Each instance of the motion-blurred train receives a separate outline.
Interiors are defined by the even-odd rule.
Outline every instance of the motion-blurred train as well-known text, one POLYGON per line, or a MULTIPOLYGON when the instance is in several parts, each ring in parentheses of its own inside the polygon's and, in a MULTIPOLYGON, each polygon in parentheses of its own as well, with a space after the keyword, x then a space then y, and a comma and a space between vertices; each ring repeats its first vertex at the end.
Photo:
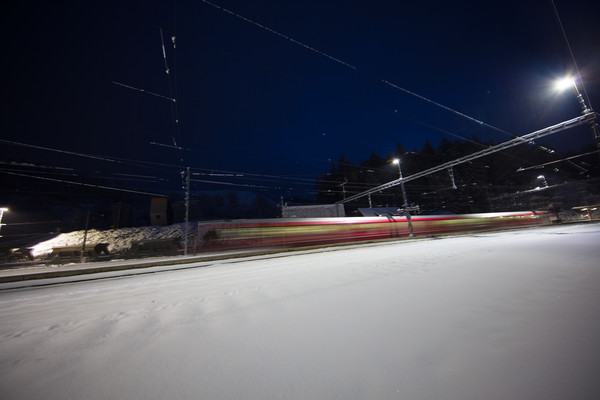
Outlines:
MULTIPOLYGON (((214 249, 265 248, 287 248, 325 245, 329 244, 379 240, 407 237, 411 234, 407 217, 403 216, 382 216, 378 217, 315 218, 268 219, 262 220, 240 220, 220 222, 199 223, 194 247, 195 251, 214 249)), ((410 217, 414 235, 422 237, 465 232, 490 230, 550 224, 556 220, 555 214, 548 211, 524 211, 520 212, 510 212, 446 215, 417 215, 410 217)))
MULTIPOLYGON (((251 250, 281 249, 329 245, 343 243, 374 241, 407 237, 411 234, 407 216, 390 216, 331 218, 292 218, 199 222, 196 230, 192 229, 188 238, 188 254, 196 254, 209 251, 234 250, 240 249, 251 250)), ((510 212, 449 215, 416 215, 411 217, 414 236, 421 237, 551 224, 556 221, 556 214, 548 211, 510 212)), ((49 264, 58 264, 81 262, 83 255, 87 261, 98 261, 116 258, 135 258, 182 254, 184 242, 179 236, 159 239, 133 241, 127 250, 108 253, 108 243, 88 243, 82 255, 82 246, 70 246, 53 248, 51 253, 35 260, 30 249, 11 249, 10 253, 1 254, 0 262, 45 262, 49 264)))

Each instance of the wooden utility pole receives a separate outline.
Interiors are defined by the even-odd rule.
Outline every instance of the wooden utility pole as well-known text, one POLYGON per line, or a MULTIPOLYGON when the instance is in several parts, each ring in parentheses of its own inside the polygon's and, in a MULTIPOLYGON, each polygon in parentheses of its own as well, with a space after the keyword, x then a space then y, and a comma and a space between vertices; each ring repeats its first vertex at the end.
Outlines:
POLYGON ((85 262, 85 250, 86 246, 87 234, 89 223, 90 216, 90 212, 88 209, 87 214, 85 228, 83 242, 81 253, 81 261, 82 263, 85 262))

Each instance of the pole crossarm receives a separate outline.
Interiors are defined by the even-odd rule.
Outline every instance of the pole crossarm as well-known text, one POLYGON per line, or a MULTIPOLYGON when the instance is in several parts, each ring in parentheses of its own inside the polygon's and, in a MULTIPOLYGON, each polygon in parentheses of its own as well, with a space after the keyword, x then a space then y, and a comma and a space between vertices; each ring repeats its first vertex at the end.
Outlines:
POLYGON ((595 119, 595 112, 589 111, 582 116, 521 136, 457 159, 426 170, 417 173, 410 176, 394 180, 357 194, 350 196, 343 200, 336 202, 336 204, 343 204, 374 193, 432 174, 475 159, 489 155, 502 150, 526 143, 532 143, 533 140, 543 137, 587 123, 592 123, 595 119))

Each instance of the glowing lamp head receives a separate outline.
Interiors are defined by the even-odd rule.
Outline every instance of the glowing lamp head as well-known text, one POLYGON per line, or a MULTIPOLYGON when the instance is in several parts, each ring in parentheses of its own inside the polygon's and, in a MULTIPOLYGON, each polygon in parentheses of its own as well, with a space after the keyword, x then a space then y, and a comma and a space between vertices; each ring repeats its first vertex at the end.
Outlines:
POLYGON ((555 84, 555 89, 558 91, 562 91, 575 87, 575 82, 574 78, 570 77, 566 77, 557 81, 555 84))

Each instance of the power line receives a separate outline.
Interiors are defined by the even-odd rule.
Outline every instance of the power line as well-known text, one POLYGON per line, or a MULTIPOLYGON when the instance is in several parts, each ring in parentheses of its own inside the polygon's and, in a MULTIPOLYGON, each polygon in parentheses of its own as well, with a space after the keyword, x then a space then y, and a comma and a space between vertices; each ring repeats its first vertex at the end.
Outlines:
POLYGON ((138 167, 144 167, 166 171, 166 168, 159 168, 157 167, 180 168, 180 166, 171 164, 160 163, 149 161, 127 159, 127 158, 103 156, 85 153, 75 152, 59 149, 47 147, 0 139, 0 143, 36 149, 40 150, 60 153, 80 157, 113 163, 137 166, 138 167))
MULTIPOLYGON (((321 51, 280 33, 274 30, 231 11, 209 2, 203 0, 205 3, 222 10, 257 26, 273 34, 275 34, 294 43, 344 65, 357 71, 357 68, 325 53, 321 51)), ((448 111, 456 113, 477 123, 482 124, 495 129, 498 129, 450 108, 442 105, 417 94, 400 87, 382 79, 381 82, 412 95, 429 102, 448 111)), ((171 76, 167 61, 164 39, 163 34, 163 30, 160 26, 161 41, 166 72, 169 77, 171 76)), ((460 138, 464 140, 468 140, 460 136, 455 135, 450 132, 441 130, 441 131, 460 138)), ((175 137, 173 137, 174 144, 176 148, 181 149, 176 142, 175 137)), ((169 98, 176 106, 176 102, 171 93, 171 97, 169 98)), ((175 49, 174 35, 172 38, 174 47, 175 49)), ((505 133, 511 135, 507 132, 500 130, 505 133)), ((175 115, 175 121, 177 121, 177 117, 175 115)), ((173 89, 170 85, 170 91, 173 89)), ((128 86, 120 84, 123 86, 128 86)))
POLYGON ((33 168, 44 169, 55 170, 70 171, 74 171, 74 169, 72 168, 61 167, 42 165, 38 165, 29 163, 19 162, 8 162, 0 161, 0 164, 6 164, 4 165, 23 167, 33 168))
MULTIPOLYGON (((38 171, 41 173, 48 175, 54 175, 65 176, 76 177, 79 176, 75 173, 56 172, 50 171, 38 171)), ((25 169, 17 168, 6 169, 2 168, 0 171, 15 172, 25 172, 29 173, 33 172, 29 169, 25 169)))
MULTIPOLYGON (((177 102, 175 98, 171 104, 171 109, 173 121, 173 135, 171 136, 174 148, 178 149, 179 159, 180 162, 183 166, 183 153, 178 145, 178 140, 177 142, 179 127, 179 122, 177 102)), ((169 94, 172 99, 173 97, 173 85, 171 81, 171 77, 170 70, 168 66, 164 39, 163 32, 163 28, 159 27, 162 48, 162 52, 163 56, 169 89, 169 94)), ((174 35, 171 37, 173 45, 173 51, 175 51, 176 46, 175 44, 176 36, 174 35)))
MULTIPOLYGON (((542 168, 545 166, 565 161, 569 161, 573 159, 589 155, 600 152, 600 150, 596 150, 582 154, 577 155, 568 157, 553 161, 525 168, 520 168, 517 170, 518 172, 525 171, 532 169, 535 169, 542 168)), ((572 163, 571 164, 580 169, 582 169, 581 167, 576 164, 572 163)))
POLYGON ((283 188, 281 187, 272 187, 260 185, 242 184, 238 184, 229 182, 217 181, 204 180, 196 179, 191 179, 192 182, 206 183, 219 185, 232 186, 251 188, 266 189, 275 189, 280 190, 283 188))
POLYGON ((110 162, 117 163, 121 162, 114 159, 82 153, 63 150, 56 149, 52 148, 29 144, 12 141, 3 139, 0 139, 1 143, 37 149, 42 150, 55 152, 93 159, 110 162))
POLYGON ((138 88, 128 85, 114 81, 112 81, 112 83, 132 90, 137 91, 141 93, 147 94, 164 99, 174 103, 176 102, 176 99, 155 93, 144 89, 138 88))
MULTIPOLYGON (((75 152, 18 142, 0 139, 0 142, 11 145, 33 148, 40 150, 53 152, 113 163, 130 165, 140 167, 165 171, 173 171, 173 169, 180 169, 179 165, 170 164, 139 160, 134 160, 123 158, 103 156, 85 153, 75 152)), ((261 174, 233 171, 229 171, 200 168, 193 168, 193 171, 200 171, 193 174, 230 174, 248 179, 253 179, 267 181, 276 179, 281 180, 300 182, 304 184, 314 183, 314 179, 266 174, 261 174)), ((22 165, 20 162, 17 166, 39 167, 32 164, 22 165)), ((74 169, 68 168, 60 168, 69 171, 74 171, 74 169)), ((59 168, 57 167, 44 167, 47 168, 59 168)), ((75 175, 71 173, 65 175, 75 175)), ((60 174, 65 173, 54 172, 60 174)), ((246 186, 251 187, 251 185, 246 186)))
MULTIPOLYGON (((200 0, 204 3, 260 28, 270 33, 285 39, 308 50, 327 58, 353 70, 361 72, 357 67, 306 44, 290 37, 284 34, 244 16, 206 0, 200 0)), ((434 105, 442 109, 453 113, 470 121, 508 135, 514 138, 517 136, 494 126, 467 115, 426 97, 404 88, 385 79, 379 79, 377 80, 393 88, 434 105)), ((372 78, 375 77, 363 72, 363 74, 368 75, 372 78)), ((546 151, 551 152, 549 149, 543 148, 546 151)))
MULTIPOLYGON (((236 12, 223 7, 206 0, 202 0, 202 2, 223 12, 231 15, 270 33, 287 40, 308 50, 325 57, 335 62, 379 81, 390 87, 412 96, 465 119, 476 124, 496 131, 508 136, 513 139, 519 138, 519 136, 465 114, 419 94, 402 87, 387 80, 378 78, 372 75, 359 70, 357 67, 315 48, 244 16, 236 12)), ((487 147, 483 144, 449 131, 399 113, 395 110, 392 112, 397 116, 415 123, 440 132, 443 134, 457 138, 484 148, 487 147)), ((529 141, 529 144, 542 151, 551 154, 555 153, 555 150, 538 144, 533 141, 529 141)), ((501 152, 504 155, 521 161, 530 164, 530 161, 521 159, 515 156, 501 152)), ((381 110, 390 112, 390 110, 385 110, 380 106, 374 106, 381 110)), ((328 90, 339 94, 338 91, 328 90)), ((370 102, 366 104, 373 106, 370 102)), ((353 97, 346 95, 344 97, 353 97)))
MULTIPOLYGON (((204 46, 210 47, 220 52, 225 53, 287 77, 310 85, 379 110, 407 120, 425 127, 476 145, 485 148, 484 144, 427 123, 400 113, 396 110, 391 110, 330 88, 269 66, 249 58, 202 41, 193 36, 188 37, 204 46)), ((352 69, 360 72, 358 68, 319 50, 268 27, 235 12, 205 0, 202 0, 204 3, 280 37, 352 69)), ((480 125, 496 130, 513 138, 519 137, 510 133, 452 109, 418 94, 410 91, 383 79, 378 79, 373 76, 363 73, 371 78, 384 83, 389 86, 428 102, 448 111, 456 114, 480 125)), ((555 151, 531 142, 531 144, 548 153, 552 153, 555 151)), ((147 21, 144 22, 160 29, 162 37, 163 28, 147 21)), ((512 158, 517 158, 512 155, 506 155, 512 158)), ((529 161, 520 159, 521 161, 529 163, 529 161)), ((165 66, 168 67, 165 60, 165 66)))
POLYGON ((526 143, 530 140, 547 136, 582 124, 589 123, 595 119, 595 113, 590 111, 582 116, 554 125, 502 143, 460 158, 420 172, 407 177, 397 179, 337 202, 338 203, 345 203, 397 185, 432 174, 437 172, 502 150, 526 143))
POLYGON ((577 74, 578 79, 582 87, 587 100, 587 104, 589 105, 590 109, 593 109, 592 105, 589 98, 585 85, 581 79, 581 75, 573 52, 565 30, 563 25, 554 0, 551 0, 552 6, 563 37, 567 46, 570 55, 575 69, 577 74))
MULTIPOLYGON (((392 114, 396 117, 402 118, 414 123, 419 124, 433 130, 439 131, 440 133, 458 138, 467 142, 471 142, 480 146, 482 145, 465 137, 399 113, 397 110, 392 110, 376 104, 365 101, 360 98, 332 89, 328 87, 300 77, 296 75, 283 71, 245 56, 242 56, 234 52, 214 45, 199 39, 192 35, 179 35, 187 38, 205 47, 209 47, 217 51, 242 60, 279 74, 286 77, 312 86, 320 89, 351 100, 378 110, 392 114)), ((207 2, 206 3, 227 13, 238 17, 290 41, 342 64, 347 65, 354 69, 358 69, 325 53, 311 47, 258 23, 217 5, 213 3, 207 2)), ((122 10, 117 11, 143 23, 162 30, 163 28, 147 20, 129 14, 122 10)))
POLYGON ((258 27, 266 31, 271 33, 318 54, 338 63, 355 70, 358 69, 354 66, 330 55, 306 44, 292 38, 275 30, 250 19, 235 12, 210 2, 206 0, 200 0, 205 3, 224 12, 234 16, 258 27))
POLYGON ((79 182, 51 178, 25 174, 4 171, 0 171, 2 173, 10 175, 42 180, 82 186, 95 188, 132 193, 137 194, 149 195, 159 197, 168 197, 161 194, 132 190, 112 187, 102 185, 98 185, 79 182))
POLYGON ((301 181, 308 182, 314 182, 314 179, 285 176, 266 174, 262 174, 233 171, 211 169, 193 168, 194 171, 206 171, 204 172, 193 172, 192 175, 204 175, 221 176, 225 175, 230 176, 243 177, 247 176, 252 177, 258 177, 274 179, 280 179, 301 181))

